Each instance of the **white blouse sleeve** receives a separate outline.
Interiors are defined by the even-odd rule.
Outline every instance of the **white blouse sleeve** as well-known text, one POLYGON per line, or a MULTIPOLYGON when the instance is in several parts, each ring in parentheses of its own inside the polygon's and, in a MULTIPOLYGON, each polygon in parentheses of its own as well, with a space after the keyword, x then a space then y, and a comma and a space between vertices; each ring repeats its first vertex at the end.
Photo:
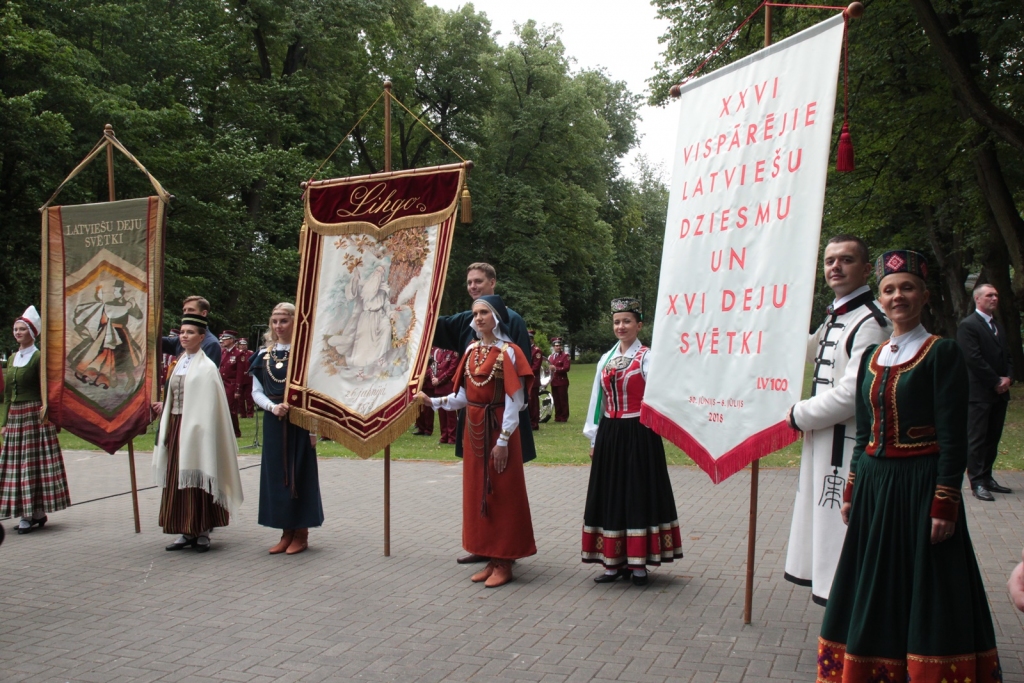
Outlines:
POLYGON ((251 392, 254 403, 266 412, 271 412, 276 404, 267 397, 260 381, 254 376, 252 379, 252 392, 251 392))
POLYGON ((431 397, 431 404, 434 410, 442 409, 449 411, 458 411, 465 407, 468 403, 465 387, 461 387, 457 393, 452 393, 447 396, 441 397, 431 397))
POLYGON ((648 377, 650 361, 650 351, 648 350, 644 355, 641 364, 641 369, 642 375, 646 382, 648 377))
MULTIPOLYGON (((595 414, 598 409, 598 398, 601 381, 601 372, 607 361, 610 354, 614 352, 614 348, 601 357, 598 362, 594 377, 588 410, 585 416, 585 420, 583 433, 589 440, 592 448, 595 442, 598 430, 598 421, 595 414)), ((603 415, 603 406, 601 409, 603 415)))

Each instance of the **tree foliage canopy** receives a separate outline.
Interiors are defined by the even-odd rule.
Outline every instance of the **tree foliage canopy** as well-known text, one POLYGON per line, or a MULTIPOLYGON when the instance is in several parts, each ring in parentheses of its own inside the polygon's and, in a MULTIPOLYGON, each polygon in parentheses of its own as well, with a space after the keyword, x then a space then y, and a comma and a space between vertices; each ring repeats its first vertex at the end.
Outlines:
MULTIPOLYGON (((185 295, 200 294, 211 300, 213 327, 243 329, 265 322, 274 302, 294 298, 298 265, 297 240, 302 218, 299 186, 330 156, 317 177, 339 177, 383 169, 383 120, 380 106, 355 125, 391 79, 397 97, 476 168, 470 176, 476 222, 457 230, 445 302, 448 311, 466 307, 465 265, 487 259, 499 270, 499 291, 532 325, 552 335, 576 335, 595 325, 607 327, 607 301, 624 293, 654 297, 649 273, 658 271, 649 254, 630 241, 662 230, 664 186, 652 171, 636 182, 621 176, 619 162, 635 144, 638 97, 603 72, 573 69, 556 28, 525 22, 508 45, 499 45, 486 17, 469 5, 447 12, 416 0, 53 0, 0 1, 0 299, 8 321, 39 297, 39 207, 99 137, 106 123, 173 195, 166 260, 166 319, 171 325, 185 295), (353 134, 331 153, 353 125, 353 134)), ((455 161, 449 150, 397 106, 393 115, 393 168, 408 168, 455 161)), ((102 201, 108 196, 102 159, 65 188, 59 203, 102 201)), ((149 195, 147 180, 125 161, 116 160, 118 197, 149 195)))

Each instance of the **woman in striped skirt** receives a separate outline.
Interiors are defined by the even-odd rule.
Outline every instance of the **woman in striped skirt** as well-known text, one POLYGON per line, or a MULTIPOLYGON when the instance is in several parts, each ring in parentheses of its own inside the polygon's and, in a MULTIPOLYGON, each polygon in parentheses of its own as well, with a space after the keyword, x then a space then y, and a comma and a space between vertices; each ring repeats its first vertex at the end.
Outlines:
POLYGON ((176 541, 165 548, 170 552, 193 546, 198 553, 210 550, 210 534, 214 527, 228 526, 229 514, 234 514, 243 500, 237 460, 238 450, 225 393, 218 369, 201 349, 207 326, 206 317, 196 314, 186 314, 181 320, 179 338, 183 351, 169 371, 164 402, 152 404, 153 411, 162 416, 153 457, 153 472, 157 485, 163 487, 159 519, 165 533, 179 535, 176 541))
POLYGON ((54 425, 41 421, 42 395, 40 376, 40 353, 35 344, 41 325, 40 317, 34 306, 30 306, 14 323, 14 336, 19 345, 19 351, 10 359, 5 378, 3 400, 0 404, 0 425, 3 437, 3 446, 0 450, 0 516, 21 516, 17 530, 19 534, 27 534, 37 527, 41 529, 48 520, 47 513, 64 509, 70 505, 70 500, 62 455, 54 425))

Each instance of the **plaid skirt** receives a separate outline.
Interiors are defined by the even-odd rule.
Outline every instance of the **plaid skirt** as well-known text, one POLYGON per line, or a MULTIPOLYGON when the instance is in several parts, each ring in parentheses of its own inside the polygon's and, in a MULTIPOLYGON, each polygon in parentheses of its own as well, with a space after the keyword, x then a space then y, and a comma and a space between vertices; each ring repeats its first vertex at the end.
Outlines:
POLYGON ((64 509, 71 504, 62 455, 55 427, 51 424, 41 424, 40 417, 42 403, 38 401, 28 401, 11 404, 0 451, 0 516, 29 517, 38 512, 47 513, 64 509))

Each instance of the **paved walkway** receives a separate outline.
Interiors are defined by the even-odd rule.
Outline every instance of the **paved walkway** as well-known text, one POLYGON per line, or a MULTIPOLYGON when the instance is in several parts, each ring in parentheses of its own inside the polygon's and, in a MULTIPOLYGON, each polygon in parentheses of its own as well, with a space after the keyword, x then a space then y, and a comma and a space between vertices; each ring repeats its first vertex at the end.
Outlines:
MULTIPOLYGON (((517 582, 493 591, 468 582, 473 570, 459 567, 461 468, 456 464, 399 462, 392 465, 392 558, 382 558, 382 462, 332 459, 320 463, 327 524, 311 534, 311 550, 296 557, 266 555, 276 533, 257 525, 258 458, 241 458, 247 502, 228 528, 216 532, 210 553, 164 552, 169 539, 157 528, 158 489, 140 493, 143 534, 133 534, 129 495, 84 503, 54 515, 45 529, 25 536, 10 534, 0 551, 0 681, 176 681, 637 681, 814 681, 816 637, 822 614, 806 592, 781 578, 796 469, 762 471, 754 624, 742 625, 749 476, 742 472, 716 488, 697 468, 670 468, 683 527, 685 560, 658 569, 646 590, 624 584, 594 585, 595 569, 578 563, 579 527, 589 470, 581 467, 527 467, 527 475, 539 554, 517 564, 517 582)), ((1024 545, 1024 495, 1015 494, 984 505, 967 496, 969 521, 993 610, 1006 681, 1024 683, 1024 618, 1010 606, 1004 584, 1024 545)), ((73 501, 79 502, 127 490, 127 458, 69 451, 66 456, 73 501)), ((1024 473, 1001 473, 999 481, 1024 492, 1024 473)), ((140 485, 150 482, 148 455, 139 454, 140 485)))

